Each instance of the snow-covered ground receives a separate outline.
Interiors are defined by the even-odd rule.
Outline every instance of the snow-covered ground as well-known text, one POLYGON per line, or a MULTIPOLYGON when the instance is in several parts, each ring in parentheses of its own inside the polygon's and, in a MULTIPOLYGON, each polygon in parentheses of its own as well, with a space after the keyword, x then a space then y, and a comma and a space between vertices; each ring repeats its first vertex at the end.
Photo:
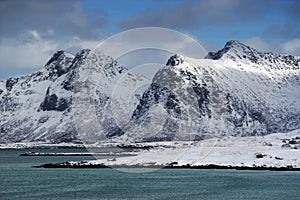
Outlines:
POLYGON ((40 142, 21 142, 19 143, 11 143, 5 144, 7 143, 1 144, 0 145, 0 149, 16 149, 33 148, 39 148, 62 147, 71 147, 78 148, 82 148, 86 147, 82 144, 67 143, 51 144, 40 142))
MULTIPOLYGON (((136 166, 147 167, 176 166, 192 166, 192 167, 212 165, 236 167, 254 167, 276 168, 287 167, 300 168, 300 130, 284 133, 276 133, 264 136, 234 137, 230 136, 222 138, 208 139, 200 141, 182 141, 160 142, 136 143, 130 144, 142 150, 134 152, 135 156, 122 157, 111 159, 103 159, 84 162, 67 162, 69 163, 82 166, 87 165, 103 165, 111 167, 117 167, 121 166, 125 167, 136 166)), ((109 143, 88 145, 68 143, 55 144, 35 143, 15 143, 13 144, 0 144, 0 148, 23 148, 46 147, 80 147, 93 148, 116 147, 122 145, 117 143, 109 143)))
MULTIPOLYGON (((197 142, 174 142, 152 143, 155 147, 151 149, 142 151, 137 156, 129 157, 124 157, 113 159, 114 160, 108 159, 96 160, 87 162, 88 165, 92 164, 97 165, 101 164, 112 167, 121 165, 130 166, 162 166, 160 165, 167 166, 171 164, 174 166, 182 166, 186 165, 197 166, 213 165, 226 166, 262 167, 287 167, 300 168, 300 144, 287 144, 291 141, 296 141, 300 142, 300 130, 287 133, 279 133, 273 134, 263 137, 229 137, 221 139, 210 139, 197 142)), ((150 143, 145 143, 146 146, 151 145, 150 143)))

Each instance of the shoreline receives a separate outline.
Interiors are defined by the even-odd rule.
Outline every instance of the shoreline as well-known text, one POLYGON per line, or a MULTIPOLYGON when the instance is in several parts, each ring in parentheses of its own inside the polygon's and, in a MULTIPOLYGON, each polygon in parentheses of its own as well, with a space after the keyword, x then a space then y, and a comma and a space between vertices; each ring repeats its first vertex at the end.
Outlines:
POLYGON ((70 161, 63 163, 50 163, 34 167, 47 168, 138 168, 172 168, 201 169, 226 169, 249 170, 295 171, 300 171, 300 160, 299 156, 300 150, 300 132, 296 131, 288 134, 282 133, 271 134, 266 136, 248 137, 225 137, 221 139, 213 138, 200 141, 181 141, 159 142, 126 144, 110 143, 103 146, 119 145, 123 150, 127 148, 137 151, 129 152, 135 154, 135 156, 127 156, 128 151, 122 152, 123 155, 114 149, 102 153, 101 151, 95 150, 92 152, 82 152, 78 153, 74 151, 68 153, 64 152, 50 153, 52 152, 30 153, 24 156, 51 156, 82 155, 91 155, 91 153, 100 153, 99 156, 121 156, 112 158, 100 158, 96 160, 84 161, 70 161), (138 146, 138 150, 134 148, 138 146))
POLYGON ((244 170, 265 171, 300 171, 300 168, 295 168, 291 166, 281 167, 256 166, 250 167, 252 166, 235 166, 217 165, 213 164, 203 165, 199 165, 195 166, 187 165, 176 166, 170 165, 114 165, 110 166, 102 164, 89 164, 91 165, 76 163, 77 164, 67 163, 48 163, 50 164, 45 164, 37 166, 31 166, 34 168, 61 168, 88 169, 115 168, 124 169, 129 168, 127 169, 140 168, 147 168, 168 169, 216 169, 237 170, 244 170))
POLYGON ((130 152, 96 152, 92 153, 86 152, 88 153, 40 153, 32 152, 28 152, 26 153, 20 154, 20 156, 136 156, 137 154, 138 153, 130 152))

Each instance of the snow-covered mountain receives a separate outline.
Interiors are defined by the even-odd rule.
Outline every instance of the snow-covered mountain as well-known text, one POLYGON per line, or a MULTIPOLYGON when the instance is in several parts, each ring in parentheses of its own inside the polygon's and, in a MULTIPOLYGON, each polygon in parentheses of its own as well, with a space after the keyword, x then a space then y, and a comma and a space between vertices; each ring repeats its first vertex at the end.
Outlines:
POLYGON ((171 57, 164 68, 157 72, 150 87, 145 92, 132 117, 132 125, 126 129, 126 134, 122 137, 125 139, 143 141, 182 140, 194 140, 224 135, 244 136, 248 135, 264 135, 279 132, 286 132, 300 128, 300 61, 299 57, 279 55, 274 53, 262 53, 248 46, 236 41, 228 41, 224 48, 217 52, 210 52, 205 59, 196 60, 179 55, 171 57))
MULTIPOLYGON (((0 143, 5 143, 37 141, 49 143, 72 142, 81 142, 84 133, 77 134, 82 118, 78 117, 76 122, 74 117, 78 111, 78 107, 82 106, 78 102, 74 108, 74 96, 80 99, 84 99, 84 87, 88 86, 89 90, 94 94, 87 94, 92 106, 96 107, 95 112, 103 131, 101 135, 111 136, 111 132, 115 134, 119 131, 116 123, 113 119, 113 113, 109 112, 111 88, 120 76, 127 80, 127 85, 124 85, 122 89, 129 89, 146 80, 145 77, 129 72, 126 68, 120 65, 112 58, 108 56, 88 50, 82 50, 74 56, 63 51, 57 51, 42 69, 30 75, 19 78, 9 78, 8 80, 0 82, 0 143)), ((133 104, 137 103, 138 99, 133 99, 133 104)), ((86 142, 90 139, 85 137, 86 142)), ((84 136, 89 137, 88 133, 84 136)), ((95 141, 96 137, 91 139, 95 141)), ((122 105, 123 107, 128 105, 122 105)), ((83 110, 82 113, 87 110, 83 110)))
POLYGON ((300 61, 299 57, 279 55, 274 53, 263 53, 236 41, 228 41, 224 48, 217 52, 211 52, 203 59, 194 59, 179 55, 172 56, 167 62, 166 66, 158 71, 153 78, 151 85, 144 91, 139 91, 141 98, 131 98, 137 96, 138 87, 148 81, 145 77, 131 72, 119 64, 111 57, 88 50, 83 50, 74 55, 61 51, 57 52, 47 63, 44 68, 30 75, 19 78, 12 78, 0 82, 0 143, 39 141, 51 143, 68 142, 96 142, 105 138, 113 138, 118 141, 151 141, 174 140, 195 140, 224 135, 242 136, 249 135, 265 135, 271 133, 292 131, 300 128, 300 61))

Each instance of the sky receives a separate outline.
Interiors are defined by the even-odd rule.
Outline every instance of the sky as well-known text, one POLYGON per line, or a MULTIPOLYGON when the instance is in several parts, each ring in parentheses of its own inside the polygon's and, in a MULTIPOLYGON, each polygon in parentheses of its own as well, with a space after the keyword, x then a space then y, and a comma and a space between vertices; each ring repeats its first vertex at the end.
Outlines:
POLYGON ((261 51, 272 51, 278 53, 300 56, 300 0, 294 0, 204 0, 195 1, 175 0, 81 0, 53 0, 49 1, 39 0, 0 0, 0 79, 5 79, 9 77, 17 77, 34 71, 43 67, 49 58, 58 50, 65 50, 74 54, 81 49, 94 47, 109 36, 134 28, 145 27, 160 27, 167 28, 181 32, 194 38, 209 51, 215 51, 222 48, 228 40, 237 40, 253 47, 261 51))

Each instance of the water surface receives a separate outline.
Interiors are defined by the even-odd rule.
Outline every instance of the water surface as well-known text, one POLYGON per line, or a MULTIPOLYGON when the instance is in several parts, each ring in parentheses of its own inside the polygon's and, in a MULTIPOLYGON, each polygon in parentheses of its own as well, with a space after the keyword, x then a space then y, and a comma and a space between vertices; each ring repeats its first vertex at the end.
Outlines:
MULTIPOLYGON (((247 171, 225 170, 176 169, 163 169, 147 173, 127 173, 112 169, 49 169, 31 168, 31 166, 52 162, 63 162, 73 160, 77 160, 94 159, 91 157, 70 157, 66 156, 58 157, 48 156, 38 157, 20 157, 19 154, 27 151, 44 152, 49 152, 48 150, 0 150, 0 199, 111 199, 211 199, 215 200, 234 199, 276 199, 280 200, 285 199, 294 200, 300 200, 300 172, 247 171)), ((82 149, 55 149, 49 151, 52 152, 82 152, 82 149)))

